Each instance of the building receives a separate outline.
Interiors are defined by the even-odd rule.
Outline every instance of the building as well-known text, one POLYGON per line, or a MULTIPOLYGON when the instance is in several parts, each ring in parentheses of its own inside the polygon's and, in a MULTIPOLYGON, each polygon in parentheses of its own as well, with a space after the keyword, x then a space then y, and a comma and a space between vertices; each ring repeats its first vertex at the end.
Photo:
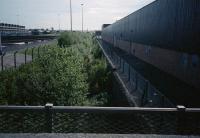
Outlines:
POLYGON ((111 25, 112 24, 103 24, 102 26, 102 30, 111 25))
POLYGON ((136 11, 107 27, 102 30, 102 40, 114 48, 122 51, 122 53, 130 56, 128 60, 133 60, 129 63, 134 67, 138 66, 137 71, 147 79, 151 83, 155 85, 162 93, 176 104, 192 107, 200 107, 200 100, 199 102, 200 95, 200 46, 199 48, 200 42, 199 36, 200 28, 199 24, 200 14, 199 10, 200 8, 200 0, 156 0, 150 4, 137 11, 136 11))
POLYGON ((17 25, 14 24, 0 23, 0 31, 2 35, 6 35, 19 34, 27 32, 26 31, 25 26, 17 25))
POLYGON ((101 39, 101 37, 102 31, 95 31, 95 34, 96 38, 101 39))

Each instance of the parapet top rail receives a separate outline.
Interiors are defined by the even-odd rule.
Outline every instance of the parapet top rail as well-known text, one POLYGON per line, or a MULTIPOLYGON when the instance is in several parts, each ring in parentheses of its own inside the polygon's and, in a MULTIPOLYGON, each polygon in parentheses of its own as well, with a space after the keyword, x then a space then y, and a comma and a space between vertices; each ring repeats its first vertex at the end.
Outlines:
POLYGON ((53 104, 47 104, 44 106, 0 106, 0 111, 4 111, 2 110, 9 111, 44 111, 48 109, 49 110, 56 112, 67 112, 82 113, 86 112, 93 113, 114 113, 126 113, 143 112, 199 112, 200 114, 200 108, 186 108, 183 106, 177 106, 177 108, 148 108, 130 107, 95 107, 77 106, 53 106, 53 104))
POLYGON ((183 106, 177 106, 177 108, 150 108, 128 107, 97 107, 63 106, 54 106, 50 103, 43 106, 0 106, 0 133, 104 133, 109 133, 116 134, 120 133, 125 134, 136 134, 140 133, 149 134, 164 134, 187 135, 200 135, 200 120, 199 118, 200 108, 186 108, 183 106))

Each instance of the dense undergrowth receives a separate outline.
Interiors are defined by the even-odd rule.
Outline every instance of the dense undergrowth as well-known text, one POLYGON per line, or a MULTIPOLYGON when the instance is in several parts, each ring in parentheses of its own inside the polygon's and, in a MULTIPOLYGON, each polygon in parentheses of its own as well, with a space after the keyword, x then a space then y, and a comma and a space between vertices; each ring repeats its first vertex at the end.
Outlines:
POLYGON ((111 86, 110 73, 107 67, 106 61, 102 56, 101 50, 98 47, 96 43, 92 38, 92 35, 88 33, 68 32, 64 32, 58 40, 58 45, 53 45, 48 47, 44 53, 40 55, 40 58, 35 59, 33 62, 23 65, 16 69, 11 69, 4 71, 0 73, 0 105, 43 105, 49 102, 55 105, 76 105, 105 106, 109 106, 110 99, 109 93, 111 86))

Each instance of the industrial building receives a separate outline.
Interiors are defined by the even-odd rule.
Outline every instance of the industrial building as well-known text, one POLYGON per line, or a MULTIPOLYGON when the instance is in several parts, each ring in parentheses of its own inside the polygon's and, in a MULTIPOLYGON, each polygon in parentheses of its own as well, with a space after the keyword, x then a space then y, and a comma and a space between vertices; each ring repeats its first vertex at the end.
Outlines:
POLYGON ((128 60, 129 60, 132 66, 145 77, 146 77, 148 81, 155 85, 160 91, 174 103, 194 107, 194 106, 199 107, 200 103, 199 101, 200 79, 200 46, 199 32, 200 28, 199 24, 200 14, 199 15, 200 4, 199 0, 157 0, 135 12, 108 26, 102 30, 102 37, 103 41, 113 48, 119 50, 129 56, 128 60))
POLYGON ((0 31, 2 35, 9 35, 21 33, 19 34, 24 33, 26 32, 25 26, 17 25, 14 24, 0 23, 0 31))

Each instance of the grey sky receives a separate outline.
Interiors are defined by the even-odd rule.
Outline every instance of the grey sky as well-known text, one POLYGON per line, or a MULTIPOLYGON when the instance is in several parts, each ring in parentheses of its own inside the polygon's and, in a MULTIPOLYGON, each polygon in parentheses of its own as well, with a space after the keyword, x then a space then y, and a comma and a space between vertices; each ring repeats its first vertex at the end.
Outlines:
MULTIPOLYGON (((56 29, 58 29, 60 19, 60 23, 61 29, 70 29, 69 14, 69 0, 0 0, 0 22, 14 23, 14 24, 18 23, 27 26, 27 28, 48 28, 53 27, 56 29)), ((155 0, 72 0, 73 12, 73 29, 81 29, 81 3, 84 3, 84 28, 89 30, 100 29, 103 23, 112 23, 121 18, 133 12, 154 1, 155 0)))

